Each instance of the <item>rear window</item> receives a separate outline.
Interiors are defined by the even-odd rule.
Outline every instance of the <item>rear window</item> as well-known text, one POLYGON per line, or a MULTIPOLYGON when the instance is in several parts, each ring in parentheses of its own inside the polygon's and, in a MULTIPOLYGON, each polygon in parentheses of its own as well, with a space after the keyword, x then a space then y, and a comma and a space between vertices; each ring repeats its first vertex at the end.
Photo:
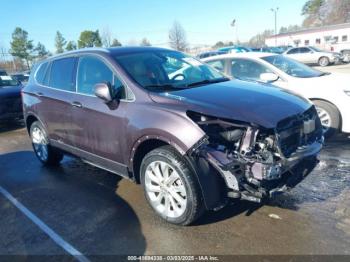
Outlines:
POLYGON ((51 87, 67 91, 75 91, 75 79, 74 72, 75 68, 76 58, 72 57, 68 57, 70 58, 64 58, 53 61, 51 67, 50 78, 49 83, 50 87, 51 87))
POLYGON ((48 62, 41 64, 38 69, 36 73, 35 78, 38 83, 42 85, 44 85, 44 80, 48 65, 48 62))

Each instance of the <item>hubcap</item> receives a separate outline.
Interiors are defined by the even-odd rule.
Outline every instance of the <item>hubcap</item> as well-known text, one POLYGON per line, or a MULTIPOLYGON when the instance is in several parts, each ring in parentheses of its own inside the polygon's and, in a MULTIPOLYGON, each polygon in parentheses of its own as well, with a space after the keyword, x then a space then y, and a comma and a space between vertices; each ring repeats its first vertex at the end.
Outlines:
POLYGON ((322 66, 326 66, 328 62, 329 61, 325 58, 322 58, 321 60, 321 64, 322 66))
POLYGON ((37 155, 42 161, 46 161, 48 157, 48 145, 47 141, 43 132, 40 128, 36 127, 34 127, 31 134, 33 146, 34 146, 34 149, 37 155))
POLYGON ((177 171, 172 168, 168 163, 161 161, 154 161, 147 166, 145 174, 145 187, 146 193, 150 199, 150 203, 155 210, 164 216, 174 218, 180 217, 184 213, 186 209, 187 203, 187 196, 185 187, 177 171))
POLYGON ((323 132, 326 133, 330 128, 332 124, 331 118, 329 113, 325 110, 323 108, 317 107, 316 107, 319 118, 320 118, 323 129, 323 132))

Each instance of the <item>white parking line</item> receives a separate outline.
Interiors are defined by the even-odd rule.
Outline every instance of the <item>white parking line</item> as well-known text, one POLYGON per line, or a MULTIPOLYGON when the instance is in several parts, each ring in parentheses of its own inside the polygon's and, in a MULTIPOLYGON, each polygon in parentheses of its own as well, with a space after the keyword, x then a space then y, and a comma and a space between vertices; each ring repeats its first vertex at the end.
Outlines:
POLYGON ((43 231, 57 244, 60 246, 79 261, 83 262, 87 262, 90 260, 89 259, 67 242, 50 228, 41 220, 34 214, 29 210, 15 198, 6 190, 2 187, 0 185, 0 193, 3 195, 15 206, 26 216, 43 231))

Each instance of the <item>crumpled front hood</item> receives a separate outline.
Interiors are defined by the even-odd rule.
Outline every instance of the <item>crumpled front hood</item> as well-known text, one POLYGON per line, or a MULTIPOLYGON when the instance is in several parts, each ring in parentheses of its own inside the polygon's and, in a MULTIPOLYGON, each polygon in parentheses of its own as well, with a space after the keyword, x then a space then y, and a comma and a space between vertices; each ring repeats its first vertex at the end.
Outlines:
POLYGON ((257 124, 266 128, 274 128, 279 121, 293 115, 299 114, 310 108, 311 104, 308 100, 299 96, 295 95, 288 91, 267 85, 253 83, 236 80, 175 91, 167 93, 151 93, 150 96, 153 101, 157 103, 176 104, 186 108, 185 109, 208 115, 239 121, 257 124))

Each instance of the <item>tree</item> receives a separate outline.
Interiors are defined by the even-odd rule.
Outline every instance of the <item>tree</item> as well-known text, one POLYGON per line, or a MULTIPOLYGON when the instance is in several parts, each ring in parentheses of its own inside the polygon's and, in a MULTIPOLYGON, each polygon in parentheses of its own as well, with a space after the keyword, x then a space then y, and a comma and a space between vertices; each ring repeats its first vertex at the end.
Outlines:
POLYGON ((151 44, 147 38, 143 38, 140 44, 142 46, 151 46, 151 44))
POLYGON ((303 26, 307 27, 311 27, 327 25, 331 25, 350 22, 350 0, 307 0, 302 9, 302 13, 305 17, 303 22, 303 26))
POLYGON ((308 0, 304 5, 302 9, 302 15, 310 15, 317 14, 317 13, 324 2, 324 0, 308 0))
POLYGON ((186 37, 186 33, 184 29, 181 25, 181 24, 176 21, 175 21, 172 27, 169 31, 169 43, 171 47, 179 51, 185 51, 188 45, 187 42, 186 37))
POLYGON ((103 46, 107 48, 110 47, 111 47, 112 43, 112 38, 111 33, 108 27, 106 28, 104 28, 101 34, 101 39, 103 46))
POLYGON ((115 47, 122 46, 122 44, 117 40, 119 39, 114 38, 112 42, 111 47, 115 47))
POLYGON ((55 41, 56 53, 63 53, 64 51, 64 47, 66 44, 67 43, 65 39, 62 34, 58 31, 56 33, 55 41))
POLYGON ((33 44, 33 40, 28 40, 28 32, 17 26, 12 34, 12 39, 11 44, 10 42, 11 48, 10 53, 15 57, 25 60, 28 70, 30 67, 28 62, 32 60, 33 44))
POLYGON ((274 30, 265 30, 265 31, 254 36, 249 40, 249 45, 253 47, 260 47, 265 45, 265 39, 269 36, 273 35, 274 34, 274 30))
POLYGON ((69 51, 76 50, 77 48, 77 46, 75 42, 73 41, 69 41, 66 46, 66 50, 69 51))
POLYGON ((38 42, 38 43, 34 50, 35 50, 37 54, 36 57, 40 59, 42 59, 47 57, 51 54, 50 53, 42 43, 38 42))
POLYGON ((219 41, 212 47, 216 49, 218 48, 221 48, 225 46, 224 42, 220 41, 219 41))
POLYGON ((79 48, 92 47, 101 47, 102 45, 102 41, 98 30, 94 31, 86 30, 82 32, 81 33, 78 42, 78 46, 79 48))
POLYGON ((287 27, 281 27, 279 31, 279 33, 283 33, 294 32, 302 29, 302 27, 298 25, 290 25, 287 27))

